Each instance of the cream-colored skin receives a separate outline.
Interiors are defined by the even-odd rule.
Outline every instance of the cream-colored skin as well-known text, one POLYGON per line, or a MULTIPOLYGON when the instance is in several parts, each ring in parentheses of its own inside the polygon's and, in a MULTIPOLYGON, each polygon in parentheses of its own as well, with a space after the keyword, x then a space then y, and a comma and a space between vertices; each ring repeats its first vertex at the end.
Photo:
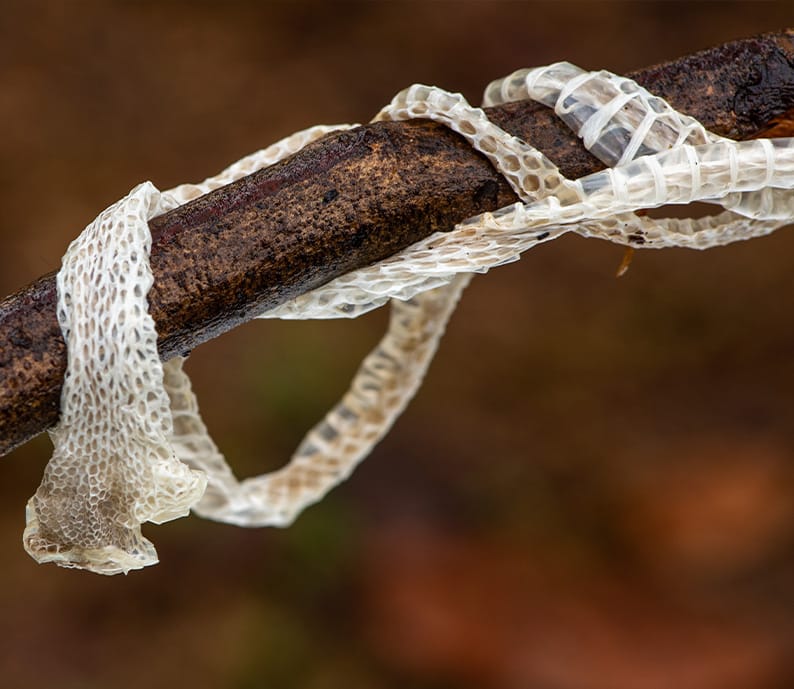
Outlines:
POLYGON ((150 283, 148 218, 277 161, 338 127, 314 127, 242 159, 214 178, 161 193, 144 184, 93 222, 67 252, 59 279, 59 313, 69 347, 69 370, 64 386, 61 421, 53 434, 55 451, 41 487, 29 504, 25 546, 34 558, 111 575, 157 562, 153 546, 139 542, 140 522, 175 518, 190 508, 203 516, 244 526, 285 525, 351 473, 394 422, 418 388, 469 276, 517 259, 523 251, 569 232, 642 248, 684 247, 707 248, 766 234, 794 220, 794 141, 787 139, 738 143, 717 137, 631 81, 606 72, 587 73, 567 63, 517 72, 487 87, 485 106, 530 97, 550 105, 581 136, 590 150, 613 168, 575 181, 566 179, 542 153, 490 123, 483 110, 470 106, 462 96, 418 84, 400 93, 375 119, 431 118, 459 132, 504 175, 522 202, 463 222, 450 232, 436 234, 375 265, 351 273, 260 316, 264 318, 351 318, 391 301, 392 317, 385 337, 363 362, 346 395, 308 435, 284 469, 239 482, 208 434, 180 358, 159 365, 145 295, 150 283), (635 215, 638 209, 702 199, 730 209, 712 217, 693 219, 656 219, 635 215), (115 367, 96 364, 97 347, 115 347, 98 334, 114 327, 136 344, 144 332, 145 346, 113 349, 115 367), (131 379, 122 374, 133 355, 142 369, 131 379), (100 246, 104 260, 93 264, 84 246, 100 246), (119 245, 136 260, 117 260, 119 245), (170 414, 163 412, 163 394, 170 402, 170 414))

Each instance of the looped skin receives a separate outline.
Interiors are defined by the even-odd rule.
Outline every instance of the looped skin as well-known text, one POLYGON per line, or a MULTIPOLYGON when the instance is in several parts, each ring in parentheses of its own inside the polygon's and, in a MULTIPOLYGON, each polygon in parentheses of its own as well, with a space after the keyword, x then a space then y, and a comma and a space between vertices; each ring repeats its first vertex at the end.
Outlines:
POLYGON ((399 93, 375 119, 430 118, 460 133, 503 174, 522 202, 463 221, 451 232, 435 234, 370 267, 348 274, 266 313, 261 318, 315 318, 354 317, 391 300, 392 317, 385 337, 365 359, 344 397, 306 437, 287 466, 273 473, 238 481, 206 430, 180 358, 160 365, 153 325, 147 311, 146 294, 150 286, 148 218, 275 162, 336 128, 316 126, 245 158, 199 185, 183 185, 162 195, 148 182, 100 215, 70 247, 58 277, 58 316, 68 348, 69 364, 62 398, 60 423, 52 433, 55 450, 41 486, 29 503, 24 545, 35 559, 112 575, 157 562, 153 546, 139 534, 142 521, 166 521, 192 509, 203 516, 244 526, 285 525, 348 475, 392 425, 420 385, 451 314, 471 275, 519 258, 523 251, 569 232, 642 248, 684 247, 704 249, 766 234, 794 219, 794 139, 761 140, 739 143, 718 137, 628 79, 606 72, 586 72, 568 63, 516 72, 486 88, 485 106, 530 97, 551 107, 610 168, 574 181, 565 178, 545 155, 491 123, 482 109, 470 106, 462 96, 419 84, 399 93), (689 219, 656 219, 635 213, 639 209, 704 200, 727 210, 716 215, 689 219))

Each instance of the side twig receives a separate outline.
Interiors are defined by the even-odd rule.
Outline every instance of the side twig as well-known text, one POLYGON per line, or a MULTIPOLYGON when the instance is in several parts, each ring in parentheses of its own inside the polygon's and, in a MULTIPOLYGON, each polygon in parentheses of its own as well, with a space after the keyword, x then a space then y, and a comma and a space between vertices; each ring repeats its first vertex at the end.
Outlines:
MULTIPOLYGON (((262 312, 350 271, 375 262, 434 232, 449 230, 461 219, 517 201, 513 193, 489 163, 458 136, 440 125, 422 121, 372 124, 326 137, 281 163, 200 198, 151 221, 153 240, 151 264, 156 281, 149 295, 150 309, 159 333, 159 350, 163 360, 182 353, 262 312)), ((794 134, 794 29, 731 43, 629 75, 716 133, 740 140, 762 135, 780 136, 794 134)), ((56 423, 67 354, 56 319, 54 274, 48 274, 0 303, 0 456, 56 423)), ((603 167, 550 112, 533 103, 523 102, 489 110, 490 120, 542 150, 559 165, 566 177, 578 177, 603 167)))

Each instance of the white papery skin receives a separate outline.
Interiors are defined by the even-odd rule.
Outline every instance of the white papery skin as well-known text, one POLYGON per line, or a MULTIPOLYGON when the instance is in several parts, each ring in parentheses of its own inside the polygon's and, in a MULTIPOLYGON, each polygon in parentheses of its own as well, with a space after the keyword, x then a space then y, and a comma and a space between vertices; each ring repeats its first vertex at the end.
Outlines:
MULTIPOLYGON (((173 442, 178 455, 191 466, 205 470, 210 478, 207 493, 195 509, 202 516, 246 526, 286 526, 308 505, 320 499, 330 489, 348 476, 392 425, 420 386, 447 322, 469 278, 469 272, 447 273, 437 288, 428 280, 421 289, 410 295, 393 292, 396 282, 392 279, 391 319, 386 335, 363 362, 348 392, 323 420, 311 430, 283 470, 238 482, 197 416, 197 402, 189 400, 189 384, 183 371, 175 366, 165 381, 174 405, 196 413, 175 415, 176 436, 173 442)), ((481 109, 471 107, 461 96, 421 86, 398 96, 376 119, 408 119, 418 114, 436 119, 463 133, 478 150, 487 151, 495 160, 505 156, 521 156, 525 165, 508 174, 508 180, 522 198, 533 199, 552 193, 575 200, 571 190, 578 191, 541 153, 505 133, 488 121, 481 109), (544 169, 544 177, 536 180, 524 170, 544 169)), ((303 307, 302 318, 319 316, 327 305, 318 310, 310 299, 303 307)), ((350 315, 350 302, 342 307, 350 315)), ((369 308, 375 304, 367 296, 369 308)))
POLYGON ((198 185, 183 185, 161 195, 148 182, 103 213, 68 250, 59 279, 59 316, 70 355, 59 424, 52 434, 56 449, 38 493, 29 502, 25 546, 36 559, 111 574, 157 562, 154 548, 140 536, 140 522, 175 518, 191 507, 200 515, 244 526, 288 525, 301 511, 346 477, 387 431, 418 388, 469 275, 517 259, 523 251, 568 232, 644 248, 681 246, 702 249, 765 234, 793 220, 794 140, 784 139, 738 143, 718 137, 630 80, 605 72, 589 73, 565 62, 548 67, 517 72, 487 87, 484 103, 489 106, 530 96, 550 106, 582 137, 586 146, 613 168, 574 181, 566 179, 542 153, 493 125, 481 109, 470 106, 462 96, 423 85, 412 86, 399 94, 375 119, 430 118, 459 132, 503 174, 523 202, 467 220, 450 232, 436 234, 375 265, 345 275, 260 316, 264 318, 313 318, 354 317, 392 300, 392 316, 387 334, 362 364, 347 394, 305 438, 287 466, 275 472, 239 482, 208 434, 180 358, 160 365, 145 296, 152 282, 147 260, 150 242, 147 219, 275 162, 331 131, 352 126, 310 128, 247 157, 198 185), (654 219, 634 214, 634 210, 699 200, 715 203, 732 210, 698 219, 654 219), (115 343, 119 328, 132 337, 115 343))
POLYGON ((243 526, 287 526, 307 506, 319 500, 334 486, 345 479, 386 433, 418 389, 461 292, 469 280, 469 275, 461 275, 444 287, 424 292, 407 301, 393 301, 389 328, 384 338, 362 363, 349 390, 335 407, 307 435, 285 468, 261 476, 238 481, 210 437, 198 414, 197 404, 180 359, 166 362, 166 386, 172 401, 175 433, 173 444, 178 456, 191 466, 206 471, 208 478, 207 491, 194 509, 200 516, 243 526))
POLYGON ((151 243, 147 219, 174 206, 148 182, 133 189, 129 195, 103 212, 69 247, 57 278, 59 299, 57 316, 67 345, 68 366, 62 393, 60 423, 50 432, 55 448, 40 487, 27 506, 27 525, 23 538, 25 548, 36 560, 108 574, 122 573, 158 562, 154 546, 141 535, 140 524, 146 521, 158 523, 186 515, 205 490, 206 475, 190 469, 176 458, 169 442, 172 426, 169 399, 163 387, 163 373, 157 350, 157 336, 145 297, 153 281, 148 259, 151 243))
MULTIPOLYGON (((695 119, 675 111, 666 101, 653 95, 632 80, 606 71, 588 72, 566 61, 544 67, 518 70, 509 76, 491 83, 485 90, 484 105, 497 105, 529 98, 553 108, 555 112, 581 139, 591 153, 610 166, 621 165, 641 156, 679 147, 684 144, 697 145, 729 140, 709 132, 695 119)), ((781 189, 765 188, 759 191, 738 194, 720 201, 722 207, 735 209, 747 217, 788 219, 792 214, 792 195, 781 189)))

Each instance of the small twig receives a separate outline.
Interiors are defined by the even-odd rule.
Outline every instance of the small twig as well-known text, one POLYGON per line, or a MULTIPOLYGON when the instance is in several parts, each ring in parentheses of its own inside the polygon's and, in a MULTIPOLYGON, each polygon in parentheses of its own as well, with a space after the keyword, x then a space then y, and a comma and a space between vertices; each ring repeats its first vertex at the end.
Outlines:
MULTIPOLYGON (((518 200, 492 166, 457 135, 439 125, 423 121, 371 124, 327 137, 277 165, 254 174, 153 220, 151 265, 156 280, 148 298, 160 336, 159 347, 163 360, 187 351, 261 312, 345 273, 377 261, 434 232, 448 230, 462 219, 518 200)), ((713 132, 738 139, 755 137, 772 128, 777 137, 794 132, 794 31, 790 30, 728 44, 636 73, 632 77, 681 111, 694 116, 713 132)), ((50 273, 0 303, 0 456, 57 422, 61 384, 66 364, 65 347, 56 321, 54 276, 50 273)), ((545 152, 570 177, 578 177, 603 167, 547 109, 523 101, 488 111, 491 120, 545 152)))
POLYGON ((629 268, 632 262, 635 252, 635 248, 630 246, 625 248, 622 259, 619 265, 615 276, 619 278, 625 275, 629 268))

